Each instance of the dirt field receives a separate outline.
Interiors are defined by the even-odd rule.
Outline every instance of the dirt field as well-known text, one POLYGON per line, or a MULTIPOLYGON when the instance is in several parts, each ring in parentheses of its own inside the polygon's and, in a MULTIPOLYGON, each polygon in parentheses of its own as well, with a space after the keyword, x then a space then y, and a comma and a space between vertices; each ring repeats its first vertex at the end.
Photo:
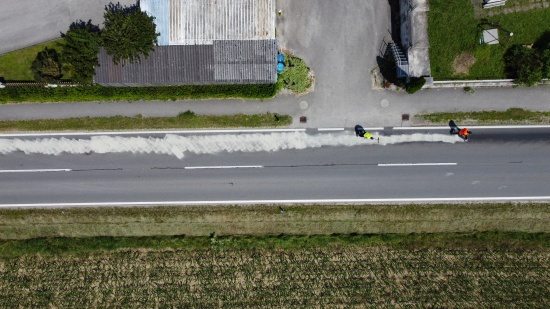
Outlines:
POLYGON ((188 307, 201 308, 224 307, 300 308, 309 307, 326 308, 343 307, 446 307, 541 308, 550 306, 550 249, 546 240, 544 246, 530 246, 529 242, 501 241, 472 244, 454 240, 452 245, 408 245, 409 249, 398 248, 390 244, 373 246, 365 243, 334 243, 326 245, 307 245, 292 249, 275 246, 271 248, 251 248, 226 246, 231 240, 213 239, 209 248, 201 249, 128 250, 99 252, 77 255, 44 255, 34 254, 0 260, 0 308, 100 308, 105 307, 130 308, 188 307))
POLYGON ((282 206, 282 211, 279 206, 161 207, 42 209, 0 210, 0 239, 23 239, 45 237, 142 236, 167 235, 206 236, 211 234, 224 235, 334 234, 423 233, 500 231, 523 232, 550 232, 550 204, 450 204, 446 205, 347 205, 282 206))

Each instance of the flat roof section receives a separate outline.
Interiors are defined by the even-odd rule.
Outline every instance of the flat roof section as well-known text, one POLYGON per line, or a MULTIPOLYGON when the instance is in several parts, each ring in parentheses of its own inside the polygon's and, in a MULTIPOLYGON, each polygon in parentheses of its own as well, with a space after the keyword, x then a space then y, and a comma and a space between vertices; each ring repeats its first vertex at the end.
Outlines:
POLYGON ((215 40, 258 40, 275 39, 275 0, 170 0, 170 45, 182 45, 211 44, 215 40))

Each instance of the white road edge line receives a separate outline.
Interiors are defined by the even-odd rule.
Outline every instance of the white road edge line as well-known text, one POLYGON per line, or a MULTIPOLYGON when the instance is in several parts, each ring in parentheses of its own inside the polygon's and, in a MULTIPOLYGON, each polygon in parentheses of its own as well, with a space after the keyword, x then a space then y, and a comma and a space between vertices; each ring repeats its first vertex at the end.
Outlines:
POLYGON ((184 169, 190 169, 188 170, 199 169, 228 169, 247 168, 262 168, 265 166, 257 165, 255 166, 196 166, 184 167, 184 169))
POLYGON ((105 202, 65 203, 42 203, 0 204, 0 208, 7 207, 84 207, 143 206, 175 206, 198 205, 224 205, 247 204, 311 204, 342 203, 402 203, 435 202, 481 202, 504 201, 533 201, 550 200, 550 196, 527 196, 523 197, 463 197, 441 198, 390 198, 368 199, 307 199, 285 200, 242 200, 220 201, 162 201, 140 202, 105 202))
POLYGON ((318 131, 343 131, 346 129, 344 128, 318 128, 318 131))
POLYGON ((25 170, 0 170, 0 173, 22 173, 41 172, 68 172, 73 170, 71 169, 29 169, 25 170))
MULTIPOLYGON (((461 125, 461 127, 467 127, 470 129, 523 129, 546 128, 550 128, 550 125, 523 125, 495 126, 469 126, 461 125)), ((449 126, 425 126, 423 127, 393 127, 394 130, 438 130, 445 129, 449 130, 449 126)))
POLYGON ((457 165, 457 163, 389 163, 387 164, 378 164, 378 166, 383 167, 388 167, 407 166, 448 166, 457 165))
POLYGON ((0 134, 0 137, 21 137, 44 136, 83 136, 106 135, 129 135, 152 134, 194 134, 201 133, 205 134, 220 133, 260 133, 283 132, 303 132, 307 129, 241 129, 239 130, 177 130, 145 131, 109 131, 87 132, 62 132, 40 133, 22 133, 4 134, 0 134))

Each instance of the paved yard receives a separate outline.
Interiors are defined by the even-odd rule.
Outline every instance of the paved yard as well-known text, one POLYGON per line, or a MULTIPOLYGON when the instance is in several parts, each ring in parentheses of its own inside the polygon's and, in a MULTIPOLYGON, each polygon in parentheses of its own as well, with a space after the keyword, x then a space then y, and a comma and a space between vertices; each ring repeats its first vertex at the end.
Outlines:
MULTIPOLYGON (((85 21, 92 19, 93 24, 101 24, 103 21, 103 14, 105 5, 112 2, 108 0, 3 0, 0 5, 0 47, 0 55, 15 50, 58 38, 61 32, 66 32, 70 24, 74 21, 81 19, 85 21)), ((120 4, 127 5, 137 2, 134 0, 120 0, 120 4)))
POLYGON ((353 0, 339 1, 317 0, 279 0, 278 5, 283 14, 277 19, 277 33, 281 47, 286 48, 305 60, 316 74, 316 84, 314 92, 297 98, 289 96, 284 99, 300 102, 305 100, 308 104, 308 108, 302 112, 308 119, 307 127, 333 123, 342 126, 352 126, 364 119, 367 114, 373 115, 377 113, 369 103, 377 99, 378 95, 371 88, 371 71, 376 65, 376 57, 383 38, 390 39, 390 7, 388 1, 373 1, 353 0), (331 121, 325 118, 332 117, 331 121))

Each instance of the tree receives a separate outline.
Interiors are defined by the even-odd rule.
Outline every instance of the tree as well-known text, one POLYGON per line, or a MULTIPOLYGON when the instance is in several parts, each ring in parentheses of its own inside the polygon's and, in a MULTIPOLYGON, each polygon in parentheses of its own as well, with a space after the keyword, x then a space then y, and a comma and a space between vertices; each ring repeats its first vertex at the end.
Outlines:
POLYGON ((82 83, 91 83, 94 75, 94 66, 98 66, 98 56, 101 39, 100 38, 100 30, 98 26, 92 24, 90 20, 87 22, 81 20, 72 23, 67 33, 61 35, 65 38, 65 42, 61 57, 61 60, 65 63, 69 64, 72 68, 72 79, 77 82, 82 83))
POLYGON ((530 86, 534 85, 543 78, 543 66, 539 52, 535 49, 533 49, 520 45, 515 45, 506 51, 504 58, 507 73, 511 78, 515 78, 518 83, 524 84, 530 86))
POLYGON ((34 61, 32 62, 31 69, 34 74, 34 77, 37 82, 55 83, 62 77, 61 70, 61 64, 59 60, 59 55, 57 51, 58 50, 47 48, 47 46, 44 50, 38 53, 34 61))
POLYGON ((137 4, 128 7, 111 3, 105 7, 104 20, 104 28, 101 34, 102 41, 102 45, 106 50, 108 54, 112 55, 114 63, 129 61, 130 63, 139 62, 141 56, 147 57, 154 47, 158 43, 157 38, 161 33, 156 33, 156 27, 154 21, 154 17, 149 16, 144 12, 140 8, 137 4))

